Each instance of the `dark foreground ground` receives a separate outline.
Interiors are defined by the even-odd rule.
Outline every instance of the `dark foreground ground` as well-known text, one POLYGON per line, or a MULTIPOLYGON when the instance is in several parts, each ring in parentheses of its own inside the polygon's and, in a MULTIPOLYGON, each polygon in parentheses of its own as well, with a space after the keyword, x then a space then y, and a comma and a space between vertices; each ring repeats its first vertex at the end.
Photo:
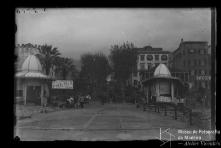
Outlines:
MULTIPOLYGON (((170 116, 165 116, 162 114, 151 111, 147 111, 143 112, 141 109, 137 109, 134 104, 107 104, 103 105, 97 104, 90 104, 86 105, 84 109, 76 109, 78 110, 71 109, 47 113, 45 114, 40 113, 34 115, 30 118, 19 120, 15 129, 15 136, 19 136, 21 140, 28 141, 40 141, 63 140, 70 140, 91 141, 102 140, 108 141, 131 140, 143 140, 156 139, 160 137, 160 130, 161 133, 167 129, 168 133, 164 133, 163 137, 169 140, 170 135, 168 134, 170 133, 174 135, 171 140, 177 140, 179 136, 190 136, 189 137, 194 135, 188 134, 178 134, 178 130, 190 130, 197 129, 193 127, 189 126, 187 122, 179 120, 175 120, 170 116)), ((201 137, 201 140, 211 140, 211 136, 207 134, 197 134, 191 138, 201 137)))

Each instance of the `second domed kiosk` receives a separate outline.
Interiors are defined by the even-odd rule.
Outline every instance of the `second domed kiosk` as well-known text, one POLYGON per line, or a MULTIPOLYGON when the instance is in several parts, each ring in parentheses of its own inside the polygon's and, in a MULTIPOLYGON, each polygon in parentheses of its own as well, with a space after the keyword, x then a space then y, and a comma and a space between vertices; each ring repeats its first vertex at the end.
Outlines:
POLYGON ((183 82, 178 78, 174 77, 172 77, 170 72, 168 68, 167 68, 165 64, 159 64, 159 66, 155 69, 153 77, 142 82, 145 93, 147 97, 147 103, 173 103, 171 104, 183 103, 184 99, 183 101, 182 97, 183 96, 182 91, 183 91, 185 86, 183 82))
POLYGON ((49 96, 49 93, 48 80, 51 78, 44 74, 40 61, 35 55, 29 55, 25 60, 22 65, 20 71, 16 73, 15 78, 16 76, 16 92, 18 93, 16 102, 17 101, 19 100, 21 101, 25 104, 30 103, 37 105, 42 105, 42 96, 44 95, 49 96), (19 95, 19 99, 18 97, 19 95))

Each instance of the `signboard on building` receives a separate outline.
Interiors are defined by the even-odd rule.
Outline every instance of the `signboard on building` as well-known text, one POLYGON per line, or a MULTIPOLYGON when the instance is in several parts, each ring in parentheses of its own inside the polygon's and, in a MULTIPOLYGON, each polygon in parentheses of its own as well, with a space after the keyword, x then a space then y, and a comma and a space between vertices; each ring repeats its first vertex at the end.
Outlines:
POLYGON ((52 89, 73 89, 73 80, 54 80, 56 81, 52 81, 52 89))
POLYGON ((199 80, 197 81, 202 80, 211 80, 211 76, 208 76, 204 75, 202 76, 196 76, 196 80, 199 80))

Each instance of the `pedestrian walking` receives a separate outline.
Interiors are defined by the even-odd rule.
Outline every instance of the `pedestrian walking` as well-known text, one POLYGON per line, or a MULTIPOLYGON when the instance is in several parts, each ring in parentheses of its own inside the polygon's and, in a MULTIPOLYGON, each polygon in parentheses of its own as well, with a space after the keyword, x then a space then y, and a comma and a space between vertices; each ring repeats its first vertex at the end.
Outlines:
POLYGON ((79 99, 80 108, 83 108, 83 96, 80 96, 79 99))
POLYGON ((76 108, 78 109, 80 106, 80 96, 79 94, 76 98, 76 108))
POLYGON ((74 109, 76 109, 77 99, 76 95, 74 98, 73 96, 73 101, 74 109))

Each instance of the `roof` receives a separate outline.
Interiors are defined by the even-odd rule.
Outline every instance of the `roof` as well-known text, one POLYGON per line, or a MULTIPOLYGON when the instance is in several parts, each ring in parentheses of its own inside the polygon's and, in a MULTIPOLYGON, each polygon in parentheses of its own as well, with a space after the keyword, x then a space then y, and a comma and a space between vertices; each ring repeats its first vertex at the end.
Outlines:
POLYGON ((209 42, 205 41, 183 41, 182 44, 207 44, 209 42))
POLYGON ((48 79, 49 77, 48 76, 43 74, 40 72, 33 72, 24 71, 16 73, 16 75, 14 76, 21 78, 37 78, 48 79))
POLYGON ((141 83, 146 84, 147 84, 152 81, 154 80, 161 79, 169 79, 177 82, 184 86, 184 84, 179 78, 173 77, 172 77, 170 72, 166 65, 164 64, 159 64, 157 68, 156 68, 154 72, 154 76, 152 78, 145 80, 141 83))
POLYGON ((152 83, 153 81, 154 83, 156 79, 157 80, 161 79, 162 81, 162 79, 171 80, 175 82, 176 82, 182 86, 185 86, 185 83, 180 79, 176 77, 171 77, 173 76, 169 77, 153 77, 149 79, 145 80, 142 82, 145 86, 146 83, 148 85, 152 83))
POLYGON ((22 66, 21 70, 24 71, 33 71, 42 72, 42 67, 39 60, 38 59, 35 55, 29 55, 25 60, 22 65, 22 66))
POLYGON ((35 55, 29 55, 25 60, 22 65, 21 71, 15 74, 17 75, 14 76, 21 78, 41 78, 45 79, 50 78, 47 75, 43 74, 42 69, 42 67, 39 60, 38 59, 35 55))
POLYGON ((154 73, 154 77, 171 77, 171 74, 169 70, 166 65, 161 63, 161 65, 160 63, 156 69, 155 69, 154 73))
POLYGON ((164 51, 163 48, 154 48, 151 46, 145 46, 142 48, 134 48, 136 49, 138 53, 154 53, 152 54, 157 53, 159 54, 160 53, 170 53, 170 51, 164 51))
POLYGON ((172 53, 175 53, 180 49, 181 45, 186 44, 208 44, 208 42, 206 41, 182 41, 177 49, 173 51, 175 52, 172 53))
POLYGON ((142 51, 138 51, 138 53, 144 53, 149 54, 147 53, 152 54, 170 54, 172 52, 168 51, 152 51, 144 50, 140 50, 142 51))

